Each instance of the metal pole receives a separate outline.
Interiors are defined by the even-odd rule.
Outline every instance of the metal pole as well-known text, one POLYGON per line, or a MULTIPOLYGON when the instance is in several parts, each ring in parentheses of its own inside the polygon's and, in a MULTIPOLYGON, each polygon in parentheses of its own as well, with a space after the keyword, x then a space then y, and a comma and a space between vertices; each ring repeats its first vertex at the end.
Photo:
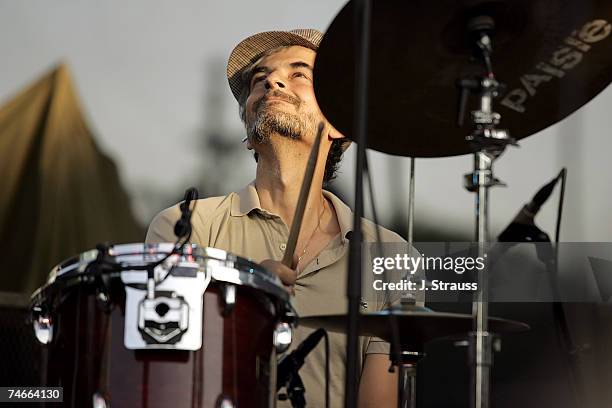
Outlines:
POLYGON ((416 408, 416 387, 417 365, 420 360, 425 356, 423 352, 402 351, 398 359, 392 360, 392 364, 397 366, 399 370, 398 377, 398 408, 416 408))
MULTIPOLYGON (((486 298, 488 291, 488 272, 485 268, 478 272, 478 286, 479 290, 473 306, 474 324, 470 348, 471 359, 474 363, 473 368, 474 372, 472 377, 471 406, 478 408, 489 408, 490 397, 489 392, 490 387, 491 351, 490 333, 488 331, 488 303, 486 298)), ((488 223, 488 212, 489 190, 490 184, 493 179, 492 174, 492 167, 493 159, 488 153, 481 151, 474 154, 475 164, 475 173, 477 178, 476 213, 476 239, 478 243, 478 257, 484 257, 489 236, 488 223)))
POLYGON ((415 199, 414 195, 415 187, 415 158, 411 156, 410 160, 409 193, 408 216, 407 238, 408 240, 409 248, 412 248, 413 240, 414 218, 414 205, 415 199))
MULTIPOLYGON (((501 184, 493 175, 493 161, 502 154, 507 144, 515 143, 506 130, 495 128, 502 116, 492 110, 493 98, 497 96, 500 85, 493 72, 491 60, 492 41, 489 35, 494 31, 495 25, 494 20, 488 16, 477 16, 468 22, 468 29, 476 40, 475 44, 481 52, 482 62, 487 73, 476 81, 470 79, 461 81, 461 86, 470 91, 479 91, 480 109, 472 112, 472 119, 475 126, 473 133, 467 138, 474 147, 474 171, 466 176, 466 186, 468 190, 476 193, 476 240, 478 244, 478 257, 484 258, 489 240, 488 217, 489 187, 501 184)), ((470 400, 471 406, 477 408, 488 408, 490 404, 490 376, 492 361, 492 335, 488 330, 488 272, 486 266, 478 272, 478 291, 473 302, 473 313, 474 319, 473 330, 469 337, 469 357, 472 370, 470 400)))
POLYGON ((398 379, 399 383, 398 392, 398 404, 399 408, 416 408, 416 365, 402 363, 399 367, 399 375, 398 379))
POLYGON ((349 268, 347 272, 347 290, 348 312, 346 355, 345 394, 345 408, 353 408, 357 407, 358 391, 358 380, 361 369, 358 365, 359 357, 359 323, 362 277, 361 250, 362 236, 361 219, 363 215, 363 171, 365 159, 365 148, 367 141, 367 132, 369 57, 370 0, 356 0, 354 11, 355 82, 354 119, 353 125, 357 143, 355 189, 355 201, 353 231, 349 249, 349 268))

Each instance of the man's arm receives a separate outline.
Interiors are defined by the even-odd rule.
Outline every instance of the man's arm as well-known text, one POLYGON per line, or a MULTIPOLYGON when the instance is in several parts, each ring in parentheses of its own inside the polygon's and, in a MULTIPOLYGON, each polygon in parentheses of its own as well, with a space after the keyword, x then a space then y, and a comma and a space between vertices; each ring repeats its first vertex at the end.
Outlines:
POLYGON ((358 404, 358 408, 393 408, 397 407, 397 393, 398 379, 397 368, 393 374, 388 372, 390 364, 389 355, 385 354, 367 354, 365 360, 363 368, 359 387, 358 404))

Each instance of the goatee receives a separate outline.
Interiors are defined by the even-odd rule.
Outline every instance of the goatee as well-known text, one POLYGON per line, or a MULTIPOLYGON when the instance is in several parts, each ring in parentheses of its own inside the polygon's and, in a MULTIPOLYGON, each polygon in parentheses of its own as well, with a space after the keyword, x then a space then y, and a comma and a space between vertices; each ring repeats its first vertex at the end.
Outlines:
MULTIPOLYGON (((255 105, 255 118, 247 123, 247 135, 254 143, 268 143, 272 134, 276 133, 284 137, 295 140, 300 140, 306 134, 316 132, 316 117, 312 114, 294 114, 280 111, 266 104, 266 100, 263 99, 255 105)), ((296 98, 278 92, 278 94, 273 92, 270 96, 274 96, 283 98, 294 105, 299 112, 301 105, 301 101, 296 98)))

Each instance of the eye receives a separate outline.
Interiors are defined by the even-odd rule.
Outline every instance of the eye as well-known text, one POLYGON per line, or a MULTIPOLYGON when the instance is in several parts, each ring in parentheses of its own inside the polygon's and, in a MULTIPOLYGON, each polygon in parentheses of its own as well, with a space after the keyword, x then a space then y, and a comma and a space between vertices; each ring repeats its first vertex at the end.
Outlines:
POLYGON ((251 82, 251 86, 255 85, 255 84, 264 80, 265 76, 266 75, 257 75, 253 77, 251 82))
POLYGON ((309 80, 310 78, 305 73, 298 71, 292 75, 292 77, 297 78, 304 78, 309 80))

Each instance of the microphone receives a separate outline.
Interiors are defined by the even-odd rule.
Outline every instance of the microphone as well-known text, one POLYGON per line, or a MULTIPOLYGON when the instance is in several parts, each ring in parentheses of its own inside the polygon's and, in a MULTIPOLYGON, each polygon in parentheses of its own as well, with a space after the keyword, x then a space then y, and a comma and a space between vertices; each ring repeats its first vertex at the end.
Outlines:
POLYGON ((325 334, 325 330, 320 328, 311 334, 292 352, 281 359, 277 368, 277 391, 289 381, 293 375, 297 373, 304 363, 305 358, 316 346, 325 334))
POLYGON ((551 181, 538 190, 538 191, 529 203, 525 204, 511 222, 498 237, 498 242, 550 242, 550 236, 535 225, 534 219, 541 207, 551 195, 559 179, 559 175, 551 181))
POLYGON ((174 233, 178 239, 185 237, 190 236, 192 229, 191 222, 191 218, 192 212, 190 208, 191 202, 196 200, 200 197, 198 191, 195 187, 191 187, 185 191, 184 200, 180 205, 181 215, 180 219, 177 221, 174 227, 174 233))

